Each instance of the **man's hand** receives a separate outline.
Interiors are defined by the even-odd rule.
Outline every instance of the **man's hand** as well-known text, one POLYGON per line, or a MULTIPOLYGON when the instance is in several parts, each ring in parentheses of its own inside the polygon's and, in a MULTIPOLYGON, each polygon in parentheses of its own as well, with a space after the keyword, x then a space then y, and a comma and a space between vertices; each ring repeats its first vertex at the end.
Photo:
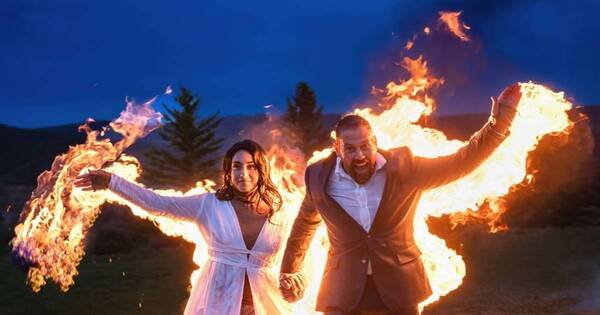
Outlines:
POLYGON ((305 278, 302 274, 298 272, 299 273, 280 273, 280 285, 279 289, 284 299, 290 303, 295 302, 302 298, 303 296, 306 284, 305 278))
POLYGON ((82 190, 87 191, 94 190, 92 191, 100 190, 108 188, 111 176, 111 173, 101 170, 91 170, 86 174, 84 174, 77 177, 73 183, 75 187, 81 188, 82 190))
POLYGON ((506 134, 516 114, 521 95, 520 87, 518 83, 514 83, 503 90, 496 100, 495 99, 492 105, 492 116, 493 120, 492 124, 495 130, 501 133, 506 134))

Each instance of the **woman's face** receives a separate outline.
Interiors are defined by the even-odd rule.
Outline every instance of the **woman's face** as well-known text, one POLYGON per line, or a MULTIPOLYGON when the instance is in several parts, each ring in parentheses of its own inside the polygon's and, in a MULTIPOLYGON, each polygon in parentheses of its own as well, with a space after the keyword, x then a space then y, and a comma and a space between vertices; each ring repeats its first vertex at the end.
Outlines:
POLYGON ((234 155, 232 160, 231 175, 232 186, 237 190, 243 193, 251 192, 257 185, 259 178, 259 172, 251 154, 244 150, 239 150, 234 155))

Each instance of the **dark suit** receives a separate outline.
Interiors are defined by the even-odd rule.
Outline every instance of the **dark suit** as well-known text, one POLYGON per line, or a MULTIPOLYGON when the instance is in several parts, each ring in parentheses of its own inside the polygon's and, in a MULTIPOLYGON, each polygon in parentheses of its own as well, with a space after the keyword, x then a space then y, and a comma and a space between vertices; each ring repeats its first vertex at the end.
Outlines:
POLYGON ((399 148, 381 152, 387 161, 385 166, 386 180, 382 197, 370 231, 366 231, 332 198, 326 193, 328 180, 336 161, 335 154, 308 167, 306 171, 306 194, 288 241, 280 271, 287 273, 298 272, 315 231, 321 222, 325 221, 331 246, 317 301, 317 310, 349 312, 355 308, 362 297, 367 277, 367 262, 371 261, 373 281, 381 299, 387 308, 392 310, 415 306, 432 293, 413 235, 413 221, 417 204, 424 190, 443 185, 466 175, 483 162, 505 138, 488 124, 473 136, 468 144, 452 155, 432 159, 413 156, 408 148, 399 148))

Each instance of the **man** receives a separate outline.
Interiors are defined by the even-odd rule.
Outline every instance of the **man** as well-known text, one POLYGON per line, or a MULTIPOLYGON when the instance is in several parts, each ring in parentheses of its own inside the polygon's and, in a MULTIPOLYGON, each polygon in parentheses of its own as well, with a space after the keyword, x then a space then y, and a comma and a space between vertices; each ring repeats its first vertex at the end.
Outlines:
POLYGON ((477 167, 494 151, 507 135, 521 96, 519 84, 513 84, 504 90, 492 106, 492 114, 488 122, 470 140, 468 144, 452 155, 436 158, 426 158, 413 156, 408 148, 402 147, 386 151, 378 150, 375 137, 368 122, 360 116, 350 115, 343 117, 336 126, 335 154, 308 167, 306 171, 306 195, 288 240, 281 268, 280 289, 287 301, 297 300, 302 296, 304 287, 300 271, 307 250, 317 227, 323 220, 326 226, 330 243, 330 250, 317 301, 317 310, 329 315, 372 314, 418 314, 418 303, 426 299, 432 292, 413 236, 414 232, 413 221, 416 207, 423 191, 449 183, 466 175, 477 167))

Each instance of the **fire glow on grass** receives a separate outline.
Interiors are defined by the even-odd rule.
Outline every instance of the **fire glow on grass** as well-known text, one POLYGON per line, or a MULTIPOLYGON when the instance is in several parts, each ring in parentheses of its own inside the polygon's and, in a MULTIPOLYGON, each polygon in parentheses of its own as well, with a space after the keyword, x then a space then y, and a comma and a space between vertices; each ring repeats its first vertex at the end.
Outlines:
MULTIPOLYGON (((128 205, 135 215, 153 222, 167 235, 180 236, 196 245, 193 260, 200 267, 192 273, 190 281, 193 285, 207 259, 206 244, 194 223, 154 215, 135 206, 108 191, 86 192, 71 187, 74 178, 92 168, 100 168, 108 162, 115 162, 104 169, 135 182, 140 173, 139 163, 132 157, 120 154, 125 148, 157 126, 156 121, 161 115, 151 110, 150 102, 138 107, 130 103, 121 117, 111 123, 111 127, 125 137, 114 145, 107 139, 98 140, 99 133, 83 126, 88 135, 86 143, 71 147, 67 153, 56 157, 51 169, 38 177, 38 185, 24 209, 12 243, 14 253, 29 264, 28 282, 34 291, 39 291, 49 278, 66 291, 74 282, 78 265, 84 255, 83 244, 86 234, 98 215, 100 205, 106 201, 128 205)), ((424 193, 418 206, 415 218, 415 235, 433 292, 431 297, 420 305, 421 309, 460 286, 467 270, 459 254, 445 246, 445 241, 429 233, 426 218, 454 213, 456 222, 465 219, 460 214, 466 211, 476 211, 486 201, 492 210, 486 216, 491 223, 504 211, 497 199, 507 194, 512 185, 522 182, 526 176, 526 159, 543 135, 551 133, 568 133, 572 124, 566 115, 572 104, 566 101, 562 92, 556 93, 543 86, 531 83, 520 83, 522 95, 517 115, 510 129, 511 134, 485 162, 465 178, 424 193)), ((411 79, 389 83, 378 111, 368 108, 358 109, 354 112, 363 116, 371 123, 381 148, 386 149, 401 146, 408 146, 416 156, 435 157, 451 154, 467 143, 449 139, 440 131, 420 126, 417 121, 435 110, 434 100, 427 95, 428 89, 443 82, 429 74, 425 63, 421 57, 417 59, 404 59, 404 66, 411 74, 411 79)), ((268 151, 273 172, 272 176, 284 199, 284 211, 297 212, 304 195, 304 188, 301 179, 305 166, 301 159, 293 159, 286 148, 273 145, 268 151)), ((318 232, 305 263, 311 282, 304 299, 295 305, 295 313, 300 314, 314 313, 314 305, 327 254, 326 236, 322 226, 318 232)), ((156 192, 166 195, 186 195, 213 191, 214 183, 204 180, 187 192, 161 190, 156 192)), ((314 153, 309 164, 330 154, 331 148, 314 153)), ((272 137, 277 137, 278 132, 272 132, 272 137)))

